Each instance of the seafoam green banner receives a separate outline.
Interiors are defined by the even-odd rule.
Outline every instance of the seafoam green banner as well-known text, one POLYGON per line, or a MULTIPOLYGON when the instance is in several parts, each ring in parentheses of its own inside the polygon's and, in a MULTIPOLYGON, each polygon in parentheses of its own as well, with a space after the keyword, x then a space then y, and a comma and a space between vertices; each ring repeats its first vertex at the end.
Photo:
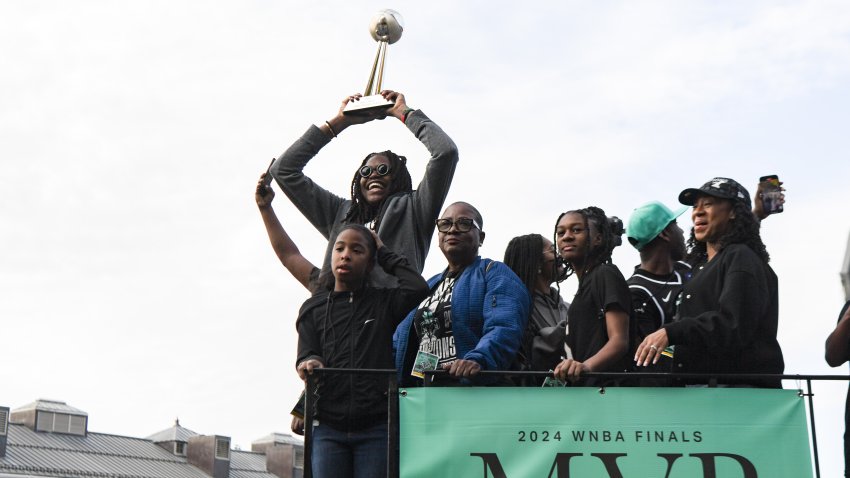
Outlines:
POLYGON ((741 478, 812 477, 812 469, 804 401, 794 390, 681 388, 606 388, 603 393, 597 388, 429 388, 405 389, 400 397, 400 476, 404 478, 422 477, 505 478, 741 478))

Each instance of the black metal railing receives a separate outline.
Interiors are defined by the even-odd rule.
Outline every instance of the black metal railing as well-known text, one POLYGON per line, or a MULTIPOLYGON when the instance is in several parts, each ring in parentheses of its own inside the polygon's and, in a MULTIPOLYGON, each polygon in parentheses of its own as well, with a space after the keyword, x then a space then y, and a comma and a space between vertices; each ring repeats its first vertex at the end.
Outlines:
MULTIPOLYGON (((313 374, 307 376, 306 385, 306 399, 304 405, 304 437, 305 441, 304 456, 304 478, 312 478, 311 462, 312 458, 312 424, 315 412, 310 398, 314 393, 319 375, 332 374, 383 375, 388 376, 388 392, 387 409, 388 415, 387 478, 399 478, 399 451, 398 388, 397 371, 393 369, 366 369, 320 368, 314 370, 313 374)), ((850 381, 850 376, 846 375, 761 374, 707 374, 685 373, 583 373, 582 377, 591 379, 612 380, 627 378, 636 380, 645 379, 690 380, 700 381, 710 388, 717 387, 725 382, 744 383, 748 381, 763 381, 767 379, 792 380, 806 384, 805 390, 798 388, 798 396, 807 398, 812 441, 812 452, 814 459, 815 477, 820 478, 820 470, 815 423, 812 381, 850 381)), ((480 371, 479 376, 518 377, 529 377, 542 378, 551 376, 551 372, 509 371, 480 371)), ((426 379, 422 382, 426 387, 430 382, 429 377, 447 376, 447 371, 425 371, 426 379)), ((604 392, 604 386, 599 388, 604 392)))

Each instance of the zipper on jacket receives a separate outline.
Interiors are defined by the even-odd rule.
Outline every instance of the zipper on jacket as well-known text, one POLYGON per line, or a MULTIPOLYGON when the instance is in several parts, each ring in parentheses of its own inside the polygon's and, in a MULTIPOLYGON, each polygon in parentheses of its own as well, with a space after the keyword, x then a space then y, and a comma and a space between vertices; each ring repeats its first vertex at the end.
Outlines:
MULTIPOLYGON (((350 368, 356 368, 355 349, 355 338, 357 334, 353 331, 349 335, 349 352, 350 368)), ((349 398, 348 403, 348 430, 351 430, 353 425, 353 400, 349 398)), ((352 323, 355 317, 355 307, 353 304, 354 292, 351 290, 349 297, 349 303, 352 304, 349 311, 349 322, 352 323)), ((354 382, 354 375, 350 373, 348 374, 349 384, 349 396, 353 398, 354 382)))

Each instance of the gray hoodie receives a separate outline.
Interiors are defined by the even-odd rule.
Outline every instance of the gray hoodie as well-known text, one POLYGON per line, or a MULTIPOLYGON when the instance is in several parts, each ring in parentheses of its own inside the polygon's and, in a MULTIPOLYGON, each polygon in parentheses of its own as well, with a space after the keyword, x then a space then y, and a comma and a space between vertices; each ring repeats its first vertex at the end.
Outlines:
MULTIPOLYGON (((407 115, 405 125, 425 146, 431 155, 423 178, 416 190, 406 193, 398 193, 386 199, 385 210, 377 233, 387 247, 404 255, 416 271, 422 272, 437 219, 449 189, 458 159, 458 151, 453 141, 419 109, 407 115)), ((288 198, 329 242, 322 267, 324 271, 329 267, 333 244, 330 239, 335 237, 352 203, 350 199, 339 197, 316 184, 303 173, 303 168, 331 139, 313 124, 306 132, 275 161, 271 168, 272 174, 288 198)), ((394 277, 377 268, 372 273, 372 285, 379 287, 393 287, 397 285, 394 277)))

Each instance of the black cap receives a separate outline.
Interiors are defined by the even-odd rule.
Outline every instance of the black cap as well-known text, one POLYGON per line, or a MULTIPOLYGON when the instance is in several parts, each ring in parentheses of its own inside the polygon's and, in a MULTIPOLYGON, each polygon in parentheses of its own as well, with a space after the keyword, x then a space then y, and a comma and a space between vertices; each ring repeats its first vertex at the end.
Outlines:
POLYGON ((692 206, 695 204, 696 200, 699 195, 706 195, 743 202, 748 208, 752 208, 750 196, 747 190, 737 182, 732 179, 720 177, 716 177, 702 185, 699 189, 691 188, 683 190, 680 194, 678 198, 681 204, 692 206))

